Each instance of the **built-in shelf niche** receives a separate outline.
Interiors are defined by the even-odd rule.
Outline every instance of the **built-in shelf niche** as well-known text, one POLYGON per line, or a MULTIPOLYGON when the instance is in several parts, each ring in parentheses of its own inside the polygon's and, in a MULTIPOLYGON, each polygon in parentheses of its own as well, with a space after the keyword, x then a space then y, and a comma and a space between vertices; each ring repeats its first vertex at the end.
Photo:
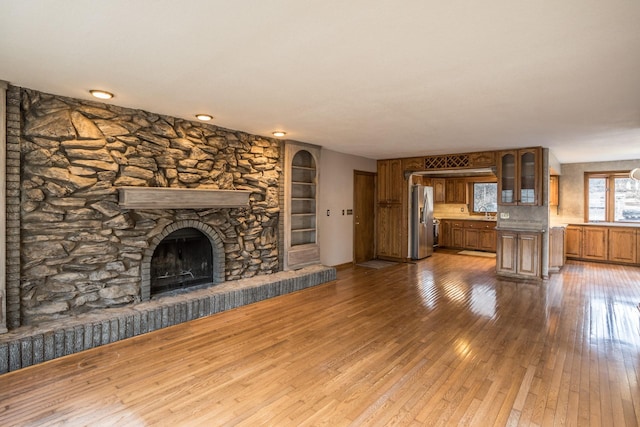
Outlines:
POLYGON ((294 143, 287 143, 285 153, 285 242, 285 269, 292 269, 319 262, 319 248, 317 243, 318 189, 318 163, 320 151, 318 147, 294 143))

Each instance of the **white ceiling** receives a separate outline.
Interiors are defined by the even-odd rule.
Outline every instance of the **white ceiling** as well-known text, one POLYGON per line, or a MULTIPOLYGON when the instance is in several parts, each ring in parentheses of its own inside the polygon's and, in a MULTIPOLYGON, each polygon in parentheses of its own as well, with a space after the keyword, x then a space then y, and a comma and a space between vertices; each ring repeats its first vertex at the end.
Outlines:
POLYGON ((488 0, 483 2, 419 0, 394 1, 366 0, 108 0, 0 0, 0 78, 15 85, 88 100, 88 89, 99 88, 115 92, 114 104, 190 119, 200 111, 215 115, 215 125, 261 135, 283 128, 290 139, 317 144, 336 151, 373 158, 387 158, 543 145, 563 163, 640 158, 640 0, 488 0))

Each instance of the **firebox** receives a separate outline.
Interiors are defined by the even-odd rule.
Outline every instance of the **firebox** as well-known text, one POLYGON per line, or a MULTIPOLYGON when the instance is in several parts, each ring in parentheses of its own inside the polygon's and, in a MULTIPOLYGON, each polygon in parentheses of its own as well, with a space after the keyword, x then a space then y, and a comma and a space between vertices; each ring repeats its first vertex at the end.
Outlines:
POLYGON ((182 228, 167 235, 158 245, 154 251, 151 261, 150 270, 151 268, 150 288, 151 296, 173 290, 192 287, 204 284, 214 283, 213 274, 214 267, 212 246, 208 237, 199 230, 194 228, 182 228))

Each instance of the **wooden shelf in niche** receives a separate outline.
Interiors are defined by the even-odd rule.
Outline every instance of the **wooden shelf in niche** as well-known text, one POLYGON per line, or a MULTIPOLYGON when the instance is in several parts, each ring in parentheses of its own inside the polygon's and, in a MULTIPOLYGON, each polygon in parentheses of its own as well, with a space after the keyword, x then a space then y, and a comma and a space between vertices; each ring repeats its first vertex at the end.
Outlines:
POLYGON ((284 243, 283 266, 284 270, 291 270, 320 262, 320 249, 318 243, 318 226, 317 222, 318 214, 319 180, 320 148, 312 145, 293 142, 286 142, 284 152, 285 161, 284 212, 283 218, 284 226, 284 243))
POLYGON ((291 241, 292 246, 316 243, 316 167, 313 156, 307 150, 302 150, 297 152, 293 158, 291 166, 292 175, 291 188, 291 196, 292 206, 290 223, 292 236, 291 241))

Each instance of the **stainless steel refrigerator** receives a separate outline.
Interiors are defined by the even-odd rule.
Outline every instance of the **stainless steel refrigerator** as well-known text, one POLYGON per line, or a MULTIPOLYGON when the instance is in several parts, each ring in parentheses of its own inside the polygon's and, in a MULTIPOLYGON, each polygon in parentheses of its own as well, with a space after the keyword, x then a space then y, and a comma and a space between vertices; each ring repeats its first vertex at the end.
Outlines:
POLYGON ((428 186, 413 185, 411 195, 411 225, 410 229, 411 237, 411 259, 421 259, 433 255, 434 237, 433 206, 433 188, 428 186))

